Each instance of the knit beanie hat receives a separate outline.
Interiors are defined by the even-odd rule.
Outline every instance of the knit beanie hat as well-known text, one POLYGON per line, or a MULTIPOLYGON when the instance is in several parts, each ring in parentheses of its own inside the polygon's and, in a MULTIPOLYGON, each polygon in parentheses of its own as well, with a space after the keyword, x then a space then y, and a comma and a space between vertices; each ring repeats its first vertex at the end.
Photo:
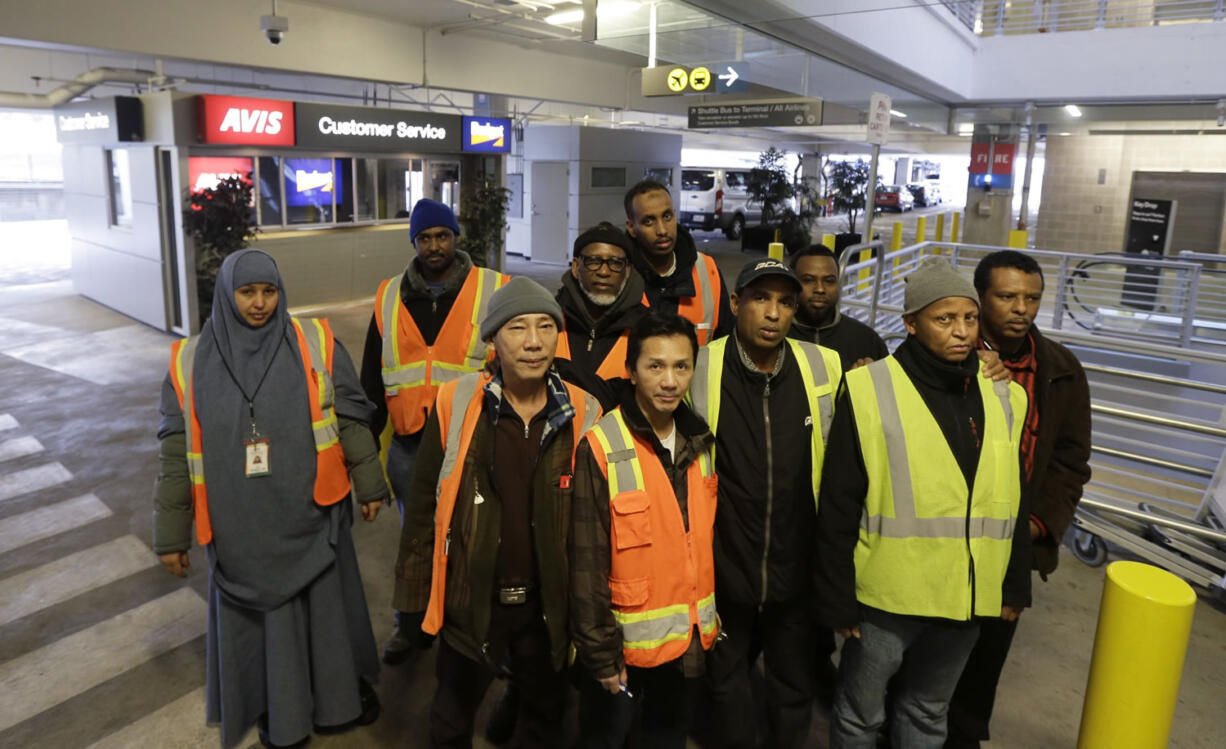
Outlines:
POLYGON ((490 341, 500 328, 513 318, 520 315, 537 313, 550 315, 555 321, 560 332, 564 324, 561 308, 553 296, 541 285, 528 277, 517 276, 493 293, 489 300, 486 314, 480 325, 480 336, 483 341, 490 341))
POLYGON ((411 242, 415 242, 417 235, 422 231, 436 227, 445 227, 450 229, 458 236, 461 232, 455 215, 451 208, 445 204, 431 199, 422 198, 415 204, 410 219, 410 236, 411 242))
POLYGON ((978 294, 972 283, 961 274, 944 258, 930 257, 924 259, 919 268, 905 277, 904 306, 903 315, 916 313, 935 301, 949 297, 966 297, 979 304, 978 294))
POLYGON ((579 235, 572 248, 572 259, 579 256, 580 252, 590 244, 601 243, 619 247, 626 253, 627 259, 631 254, 632 245, 629 238, 624 231, 607 222, 603 222, 588 229, 579 235))

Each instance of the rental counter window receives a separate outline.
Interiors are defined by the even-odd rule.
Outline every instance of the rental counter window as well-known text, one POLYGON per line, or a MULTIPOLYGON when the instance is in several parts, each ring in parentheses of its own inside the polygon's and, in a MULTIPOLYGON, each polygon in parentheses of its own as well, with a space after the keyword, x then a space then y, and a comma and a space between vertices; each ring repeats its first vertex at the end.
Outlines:
POLYGON ((508 121, 399 110, 206 95, 198 97, 200 146, 191 148, 189 159, 189 190, 205 189, 227 175, 251 176, 255 184, 257 218, 262 228, 371 223, 402 219, 419 198, 430 197, 460 210, 461 155, 467 151, 503 153, 510 151, 505 134, 510 130, 508 121), (492 140, 487 136, 492 127, 500 135, 492 140))

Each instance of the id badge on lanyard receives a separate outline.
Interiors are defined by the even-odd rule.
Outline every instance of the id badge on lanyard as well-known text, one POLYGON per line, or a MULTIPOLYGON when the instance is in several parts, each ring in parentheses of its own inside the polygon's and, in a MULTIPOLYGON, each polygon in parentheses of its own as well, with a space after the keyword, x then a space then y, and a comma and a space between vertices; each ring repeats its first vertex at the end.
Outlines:
POLYGON ((270 440, 261 436, 258 431, 253 420, 250 439, 244 441, 245 451, 245 478, 251 478, 264 477, 270 475, 270 440))

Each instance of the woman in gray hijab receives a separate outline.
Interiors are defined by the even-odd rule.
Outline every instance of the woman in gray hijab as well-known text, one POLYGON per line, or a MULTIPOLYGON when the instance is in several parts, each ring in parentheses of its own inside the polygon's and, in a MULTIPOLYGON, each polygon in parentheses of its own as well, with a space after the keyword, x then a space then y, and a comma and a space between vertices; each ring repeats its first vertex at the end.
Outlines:
POLYGON ((161 398, 160 469, 155 488, 154 547, 168 571, 186 577, 193 523, 198 543, 206 547, 209 568, 206 684, 208 723, 220 723, 223 747, 232 747, 255 722, 265 747, 303 743, 312 732, 331 733, 374 722, 381 708, 371 685, 377 679, 379 664, 352 539, 350 487, 366 521, 373 520, 388 493, 368 425, 373 408, 364 395, 350 357, 323 321, 291 319, 279 271, 271 257, 255 249, 229 255, 220 269, 210 318, 198 337, 175 343, 161 398))

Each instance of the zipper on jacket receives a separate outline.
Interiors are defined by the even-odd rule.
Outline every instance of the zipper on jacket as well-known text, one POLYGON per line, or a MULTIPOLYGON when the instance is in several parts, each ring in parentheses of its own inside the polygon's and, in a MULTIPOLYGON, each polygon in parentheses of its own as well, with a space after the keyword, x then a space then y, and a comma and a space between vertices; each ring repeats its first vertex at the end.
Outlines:
POLYGON ((768 589, 768 565, 771 531, 773 504, 773 454, 770 413, 769 408, 770 386, 770 375, 768 375, 763 393, 762 400, 765 431, 765 443, 767 463, 767 482, 766 505, 764 528, 764 540, 761 567, 761 590, 760 607, 765 605, 768 589))
POLYGON ((968 492, 967 506, 967 510, 965 518, 965 541, 968 554, 968 574, 971 594, 970 601, 970 609, 968 620, 972 620, 975 614, 976 592, 976 579, 975 564, 969 536, 971 521, 972 494, 968 492))
POLYGON ((587 344, 587 351, 590 352, 592 351, 596 335, 596 331, 595 332, 594 327, 590 332, 589 340, 587 344))
POLYGON ((444 550, 444 554, 446 557, 449 553, 449 551, 451 540, 451 528, 449 527, 446 534, 445 541, 444 550))

